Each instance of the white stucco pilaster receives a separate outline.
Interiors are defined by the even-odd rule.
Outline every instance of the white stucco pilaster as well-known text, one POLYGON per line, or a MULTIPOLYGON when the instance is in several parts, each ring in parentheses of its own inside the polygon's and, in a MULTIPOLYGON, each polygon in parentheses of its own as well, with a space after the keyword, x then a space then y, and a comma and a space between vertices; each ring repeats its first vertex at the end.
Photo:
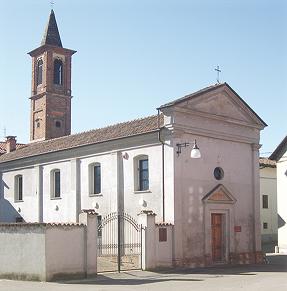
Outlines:
POLYGON ((178 264, 182 259, 184 250, 183 245, 183 223, 185 219, 183 213, 183 194, 182 196, 183 188, 182 178, 183 174, 183 164, 182 162, 183 156, 178 156, 176 153, 176 144, 181 142, 180 138, 182 133, 178 131, 174 136, 179 139, 174 139, 172 145, 174 148, 173 152, 174 168, 174 227, 174 265, 178 264))
POLYGON ((142 251, 143 249, 142 258, 142 266, 143 270, 145 270, 152 269, 156 267, 156 249, 155 244, 156 246, 155 227, 155 214, 151 211, 142 211, 138 216, 138 223, 146 230, 142 232, 142 251))
POLYGON ((117 157, 117 164, 116 162, 117 167, 116 171, 117 173, 116 178, 117 176, 117 183, 116 181, 117 187, 117 210, 119 213, 124 212, 124 175, 123 170, 124 172, 123 163, 122 151, 117 151, 116 155, 117 157))
POLYGON ((287 207, 286 209, 287 201, 287 197, 286 193, 287 185, 287 152, 285 152, 285 154, 281 157, 279 161, 277 161, 277 182, 278 204, 278 213, 279 217, 278 230, 278 240, 279 252, 282 253, 287 254, 287 207))
POLYGON ((81 211, 81 192, 80 173, 80 160, 76 158, 71 160, 71 196, 74 197, 75 201, 75 214, 74 212, 75 217, 75 221, 79 222, 79 215, 81 211))
POLYGON ((260 212, 260 190, 259 169, 259 150, 261 146, 262 145, 256 144, 252 144, 252 174, 253 184, 252 182, 253 190, 253 198, 254 220, 254 238, 253 247, 255 252, 261 250, 261 233, 260 212))
POLYGON ((4 218, 3 215, 2 204, 3 206, 4 192, 4 187, 3 182, 2 173, 0 170, 0 220, 1 222, 4 218))
POLYGON ((38 201, 38 222, 43 222, 43 167, 40 165, 36 165, 35 167, 35 171, 36 193, 38 201))

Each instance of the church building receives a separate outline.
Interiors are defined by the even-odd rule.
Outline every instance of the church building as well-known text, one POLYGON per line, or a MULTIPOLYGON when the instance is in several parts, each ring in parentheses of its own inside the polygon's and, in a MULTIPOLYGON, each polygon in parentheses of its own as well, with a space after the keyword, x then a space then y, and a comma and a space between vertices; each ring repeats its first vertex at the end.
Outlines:
POLYGON ((260 131, 267 125, 227 83, 218 83, 158 107, 158 114, 76 134, 71 134, 71 72, 72 56, 77 52, 63 47, 53 9, 50 14, 48 23, 40 46, 29 53, 32 59, 32 73, 30 143, 16 147, 15 137, 8 137, 9 150, 0 156, 0 222, 77 222, 81 209, 94 209, 101 218, 113 212, 125 212, 135 218, 142 211, 153 214, 157 223, 173 225, 173 265, 208 265, 220 262, 235 262, 240 256, 254 262, 261 255, 259 165, 260 131))

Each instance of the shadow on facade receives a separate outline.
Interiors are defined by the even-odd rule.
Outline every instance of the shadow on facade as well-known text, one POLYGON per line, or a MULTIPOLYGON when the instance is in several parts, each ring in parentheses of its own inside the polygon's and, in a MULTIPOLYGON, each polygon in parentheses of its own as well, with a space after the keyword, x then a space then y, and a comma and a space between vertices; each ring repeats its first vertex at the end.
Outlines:
POLYGON ((286 223, 282 217, 278 214, 278 229, 284 226, 286 223))
POLYGON ((5 223, 10 222, 8 223, 16 222, 17 220, 22 222, 23 220, 22 216, 20 214, 13 206, 9 201, 4 198, 4 188, 9 189, 9 187, 2 179, 0 175, 0 223, 7 222, 5 223))
POLYGON ((20 222, 24 222, 23 218, 21 215, 13 206, 8 200, 2 198, 2 200, 0 197, 0 223, 11 223, 20 222))

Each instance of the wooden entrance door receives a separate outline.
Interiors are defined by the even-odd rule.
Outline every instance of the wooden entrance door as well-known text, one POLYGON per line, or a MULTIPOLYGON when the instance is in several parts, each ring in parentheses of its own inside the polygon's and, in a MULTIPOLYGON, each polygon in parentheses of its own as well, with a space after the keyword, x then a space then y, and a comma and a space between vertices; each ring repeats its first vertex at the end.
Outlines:
POLYGON ((218 262, 223 261, 223 243, 224 245, 223 236, 223 214, 214 213, 212 215, 211 213, 211 218, 212 238, 212 258, 213 262, 218 262))

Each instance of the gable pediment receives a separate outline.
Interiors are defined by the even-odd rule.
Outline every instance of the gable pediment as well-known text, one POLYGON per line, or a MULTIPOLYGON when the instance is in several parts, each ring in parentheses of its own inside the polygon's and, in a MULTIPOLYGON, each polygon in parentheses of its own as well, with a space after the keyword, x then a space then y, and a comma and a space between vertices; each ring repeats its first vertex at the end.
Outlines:
POLYGON ((232 122, 241 123, 247 125, 263 127, 267 125, 258 117, 258 116, 235 92, 227 85, 222 85, 215 89, 198 95, 190 98, 187 98, 176 104, 177 108, 182 108, 182 109, 190 111, 191 114, 200 114, 206 117, 221 119, 232 122))
POLYGON ((200 102, 195 102, 189 105, 189 108, 195 111, 208 114, 219 116, 226 118, 230 118, 249 123, 253 121, 251 117, 247 114, 241 106, 224 93, 218 93, 218 94, 206 97, 200 102))
POLYGON ((202 199, 205 203, 214 203, 233 204, 237 201, 236 200, 223 184, 219 184, 215 187, 205 195, 202 199))

